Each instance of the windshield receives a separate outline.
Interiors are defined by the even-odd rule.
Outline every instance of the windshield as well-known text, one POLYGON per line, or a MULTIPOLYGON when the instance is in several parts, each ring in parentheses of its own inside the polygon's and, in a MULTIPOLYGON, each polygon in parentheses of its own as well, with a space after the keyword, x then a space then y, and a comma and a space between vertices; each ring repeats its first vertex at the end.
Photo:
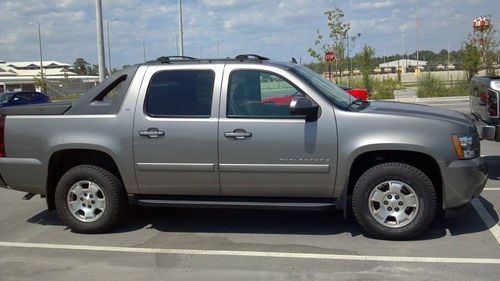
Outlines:
POLYGON ((0 94, 0 102, 5 102, 9 101, 9 99, 15 94, 13 93, 2 93, 4 94, 0 94))
POLYGON ((322 94, 325 97, 341 109, 347 110, 349 105, 353 99, 352 96, 331 82, 325 79, 321 76, 313 71, 305 67, 301 66, 297 66, 290 70, 296 74, 312 87, 322 94))

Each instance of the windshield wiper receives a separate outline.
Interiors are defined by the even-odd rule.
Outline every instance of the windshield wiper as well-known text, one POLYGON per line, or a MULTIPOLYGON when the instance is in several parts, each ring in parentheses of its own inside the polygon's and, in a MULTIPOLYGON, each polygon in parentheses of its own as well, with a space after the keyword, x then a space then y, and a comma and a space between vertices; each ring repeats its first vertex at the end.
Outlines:
POLYGON ((370 102, 360 99, 361 98, 357 98, 351 102, 348 106, 348 108, 351 108, 353 105, 358 104, 367 104, 370 102))

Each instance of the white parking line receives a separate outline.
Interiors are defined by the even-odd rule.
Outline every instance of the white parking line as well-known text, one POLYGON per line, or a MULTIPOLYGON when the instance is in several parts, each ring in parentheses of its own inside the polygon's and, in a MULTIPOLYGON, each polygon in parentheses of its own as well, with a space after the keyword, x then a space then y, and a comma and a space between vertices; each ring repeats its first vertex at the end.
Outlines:
POLYGON ((500 188, 485 188, 482 190, 487 191, 500 191, 500 188))
POLYGON ((310 253, 269 252, 251 251, 235 251, 213 250, 170 249, 150 248, 121 247, 101 246, 68 245, 62 244, 31 243, 17 242, 0 242, 0 247, 29 248, 67 250, 116 252, 135 253, 158 254, 200 255, 223 256, 255 257, 278 258, 305 259, 339 260, 362 261, 404 262, 433 263, 471 264, 500 264, 500 259, 486 258, 455 258, 433 257, 418 257, 396 256, 377 256, 355 255, 320 254, 310 253))
POLYGON ((496 239, 498 244, 500 244, 500 228, 498 225, 488 212, 484 206, 478 198, 474 198, 471 202, 476 211, 483 221, 486 226, 495 238, 496 239))

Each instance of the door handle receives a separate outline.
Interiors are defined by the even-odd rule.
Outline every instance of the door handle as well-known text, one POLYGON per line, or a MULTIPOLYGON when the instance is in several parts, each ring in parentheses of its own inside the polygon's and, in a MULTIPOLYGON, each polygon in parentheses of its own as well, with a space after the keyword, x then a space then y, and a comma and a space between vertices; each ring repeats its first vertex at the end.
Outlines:
POLYGON ((149 128, 148 130, 144 131, 139 131, 139 135, 143 137, 153 138, 157 138, 162 137, 165 135, 165 132, 160 130, 156 128, 149 128))
POLYGON ((243 129, 235 129, 234 131, 230 132, 225 132, 224 135, 225 137, 237 139, 243 139, 252 137, 252 133, 250 132, 248 132, 243 129))

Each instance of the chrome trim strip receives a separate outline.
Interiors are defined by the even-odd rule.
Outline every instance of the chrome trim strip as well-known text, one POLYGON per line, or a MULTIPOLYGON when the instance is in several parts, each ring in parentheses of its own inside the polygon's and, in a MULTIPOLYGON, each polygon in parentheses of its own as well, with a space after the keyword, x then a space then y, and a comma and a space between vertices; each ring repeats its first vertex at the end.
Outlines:
POLYGON ((328 173, 330 170, 330 164, 219 164, 220 170, 222 172, 286 172, 293 172, 316 173, 328 173))
POLYGON ((38 166, 42 165, 42 162, 37 159, 31 158, 11 158, 7 157, 5 158, 0 158, 0 164, 11 165, 29 165, 38 166))
POLYGON ((202 171, 213 172, 215 169, 215 164, 211 163, 137 163, 136 165, 138 170, 143 171, 202 171))

